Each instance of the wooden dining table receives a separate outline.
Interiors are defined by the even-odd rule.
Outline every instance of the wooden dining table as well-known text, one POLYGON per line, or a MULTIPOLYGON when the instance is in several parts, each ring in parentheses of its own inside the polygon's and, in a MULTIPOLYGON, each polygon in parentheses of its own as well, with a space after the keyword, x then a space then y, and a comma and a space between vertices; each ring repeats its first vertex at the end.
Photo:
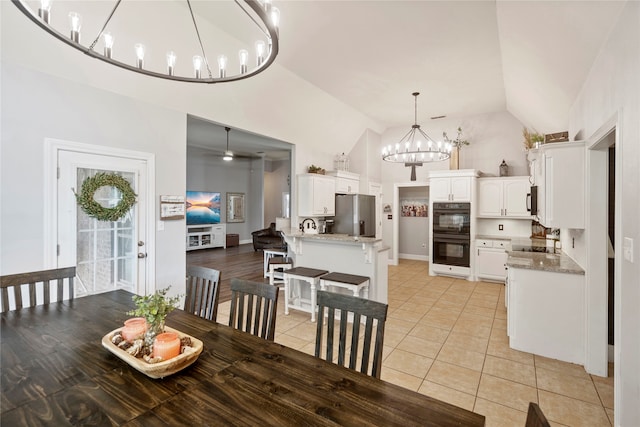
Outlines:
POLYGON ((166 325, 203 341, 204 348, 195 363, 172 375, 161 379, 153 379, 136 370, 102 346, 102 337, 122 325, 130 309, 134 308, 131 293, 119 290, 9 312, 1 314, 0 357, 1 393, 0 426, 122 425, 127 426, 250 426, 258 425, 380 426, 484 426, 484 416, 398 386, 325 361, 302 352, 190 314, 178 309, 168 315, 166 325))

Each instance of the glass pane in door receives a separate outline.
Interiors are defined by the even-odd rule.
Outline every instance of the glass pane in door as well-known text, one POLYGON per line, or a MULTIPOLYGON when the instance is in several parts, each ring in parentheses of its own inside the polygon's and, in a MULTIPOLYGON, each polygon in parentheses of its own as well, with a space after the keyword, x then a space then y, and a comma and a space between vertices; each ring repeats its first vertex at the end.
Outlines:
MULTIPOLYGON (((100 221, 88 215, 78 206, 77 211, 77 276, 79 280, 78 295, 99 293, 116 289, 124 289, 132 292, 136 292, 137 266, 137 249, 135 224, 136 212, 136 204, 124 217, 117 221, 100 221)), ((104 186, 98 189, 94 195, 94 199, 103 206, 110 208, 114 207, 120 202, 121 196, 120 191, 113 187, 104 186)), ((77 168, 77 188, 81 188, 85 179, 103 171, 95 169, 77 168)), ((131 184, 135 190, 135 174, 131 172, 116 172, 131 184)))

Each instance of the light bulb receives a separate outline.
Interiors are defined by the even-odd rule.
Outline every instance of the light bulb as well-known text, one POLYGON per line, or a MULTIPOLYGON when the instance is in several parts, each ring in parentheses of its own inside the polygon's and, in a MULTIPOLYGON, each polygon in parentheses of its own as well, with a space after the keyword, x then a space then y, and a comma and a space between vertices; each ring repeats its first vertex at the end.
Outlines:
POLYGON ((418 139, 416 146, 417 144, 417 150, 420 151, 421 143, 420 139, 419 141, 418 139))
POLYGON ((241 75, 247 72, 247 67, 249 54, 247 50, 243 49, 242 48, 239 52, 240 71, 241 75))
POLYGON ((279 27, 280 17, 280 12, 278 8, 274 7, 271 10, 271 16, 272 24, 277 28, 279 27))
POLYGON ((145 52, 145 46, 139 43, 134 45, 134 47, 136 55, 136 63, 137 67, 141 69, 143 68, 145 52))
POLYGON ((217 58, 218 62, 219 72, 219 77, 222 78, 226 77, 226 75, 227 57, 224 55, 219 55, 217 58))
POLYGON ((80 39, 80 31, 82 22, 82 18, 78 13, 74 12, 70 12, 68 16, 71 29, 71 33, 70 37, 74 42, 79 43, 80 39))
POLYGON ((262 65, 264 59, 265 49, 265 42, 261 40, 257 40, 255 44, 256 51, 257 65, 258 66, 262 65))
POLYGON ((46 23, 49 24, 50 18, 51 0, 41 0, 40 4, 40 8, 38 10, 38 14, 41 19, 46 23))
POLYGON ((114 42, 114 37, 108 32, 107 32, 103 34, 104 50, 104 56, 108 58, 112 58, 112 50, 114 42))
POLYGON ((203 58, 200 56, 197 55, 193 56, 193 63, 195 75, 195 78, 201 78, 201 67, 203 62, 203 58))
POLYGON ((167 61, 168 73, 171 76, 175 75, 174 74, 174 70, 177 58, 176 54, 172 51, 169 51, 166 56, 167 61))
POLYGON ((438 150, 440 150, 442 146, 442 141, 438 141, 437 146, 438 146, 438 150))
POLYGON ((405 151, 409 151, 410 147, 410 143, 408 140, 405 144, 405 151))

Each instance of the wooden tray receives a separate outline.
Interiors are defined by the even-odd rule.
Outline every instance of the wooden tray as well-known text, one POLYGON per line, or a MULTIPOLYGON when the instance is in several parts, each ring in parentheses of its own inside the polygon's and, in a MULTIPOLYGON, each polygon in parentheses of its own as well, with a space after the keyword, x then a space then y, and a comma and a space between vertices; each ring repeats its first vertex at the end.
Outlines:
POLYGON ((171 359, 153 364, 147 363, 144 359, 134 357, 111 342, 112 336, 123 328, 115 329, 102 338, 102 345, 108 350, 134 368, 144 374, 154 379, 161 378, 171 375, 189 366, 196 361, 203 348, 203 344, 200 340, 169 327, 165 327, 165 332, 173 332, 178 334, 180 338, 187 337, 191 339, 192 346, 185 349, 185 352, 171 359))

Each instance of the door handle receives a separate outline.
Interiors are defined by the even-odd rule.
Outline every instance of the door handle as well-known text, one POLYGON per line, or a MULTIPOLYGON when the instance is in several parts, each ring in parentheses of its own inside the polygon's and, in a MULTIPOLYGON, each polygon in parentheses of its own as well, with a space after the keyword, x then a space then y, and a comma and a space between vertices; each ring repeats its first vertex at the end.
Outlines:
POLYGON ((145 253, 139 252, 137 255, 138 258, 141 259, 146 258, 147 256, 147 254, 145 253))
POLYGON ((145 243, 142 241, 138 241, 137 245, 140 246, 138 247, 144 246, 145 243))

